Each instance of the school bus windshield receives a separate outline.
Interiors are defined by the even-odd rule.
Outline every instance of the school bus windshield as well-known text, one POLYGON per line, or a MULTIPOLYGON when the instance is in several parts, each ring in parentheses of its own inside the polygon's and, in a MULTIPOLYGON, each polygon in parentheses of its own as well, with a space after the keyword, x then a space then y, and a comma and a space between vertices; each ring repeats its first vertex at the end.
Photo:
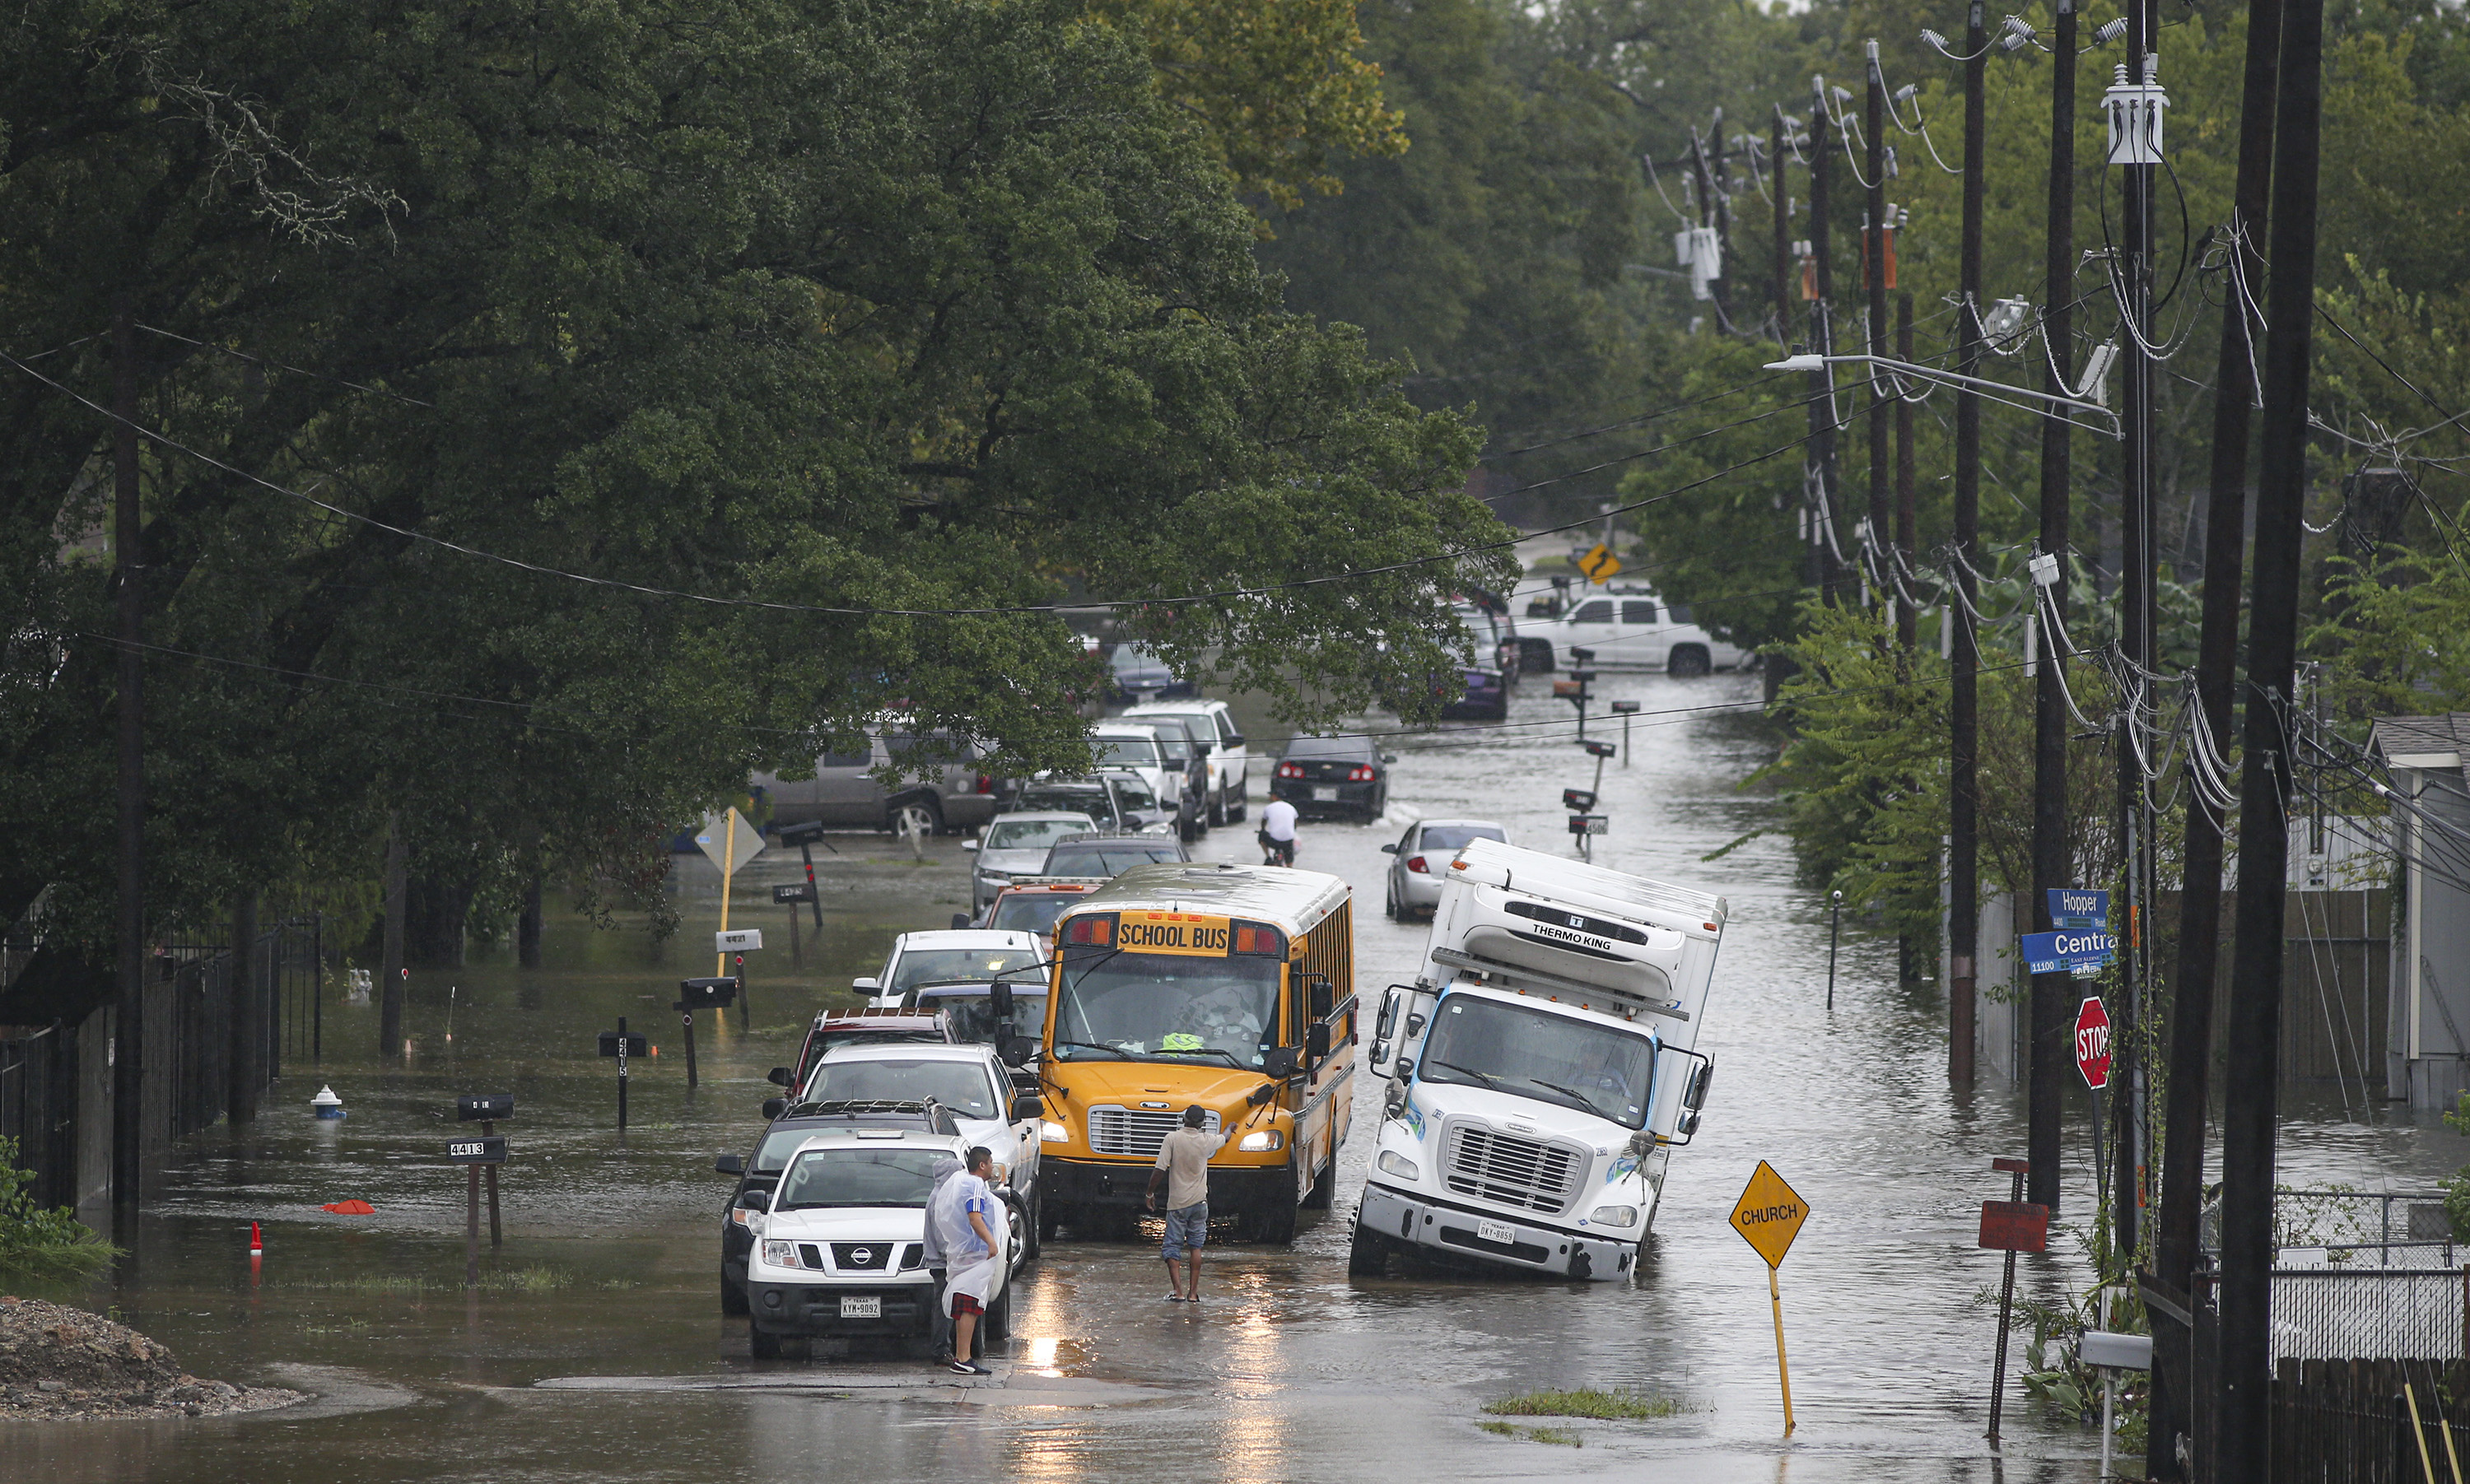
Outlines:
POLYGON ((1212 957, 1098 950, 1067 953, 1061 969, 1053 1055, 1057 1060, 1151 1060, 1254 1068, 1264 1064, 1264 1049, 1277 1045, 1276 1018, 1280 960, 1256 956, 1212 957))

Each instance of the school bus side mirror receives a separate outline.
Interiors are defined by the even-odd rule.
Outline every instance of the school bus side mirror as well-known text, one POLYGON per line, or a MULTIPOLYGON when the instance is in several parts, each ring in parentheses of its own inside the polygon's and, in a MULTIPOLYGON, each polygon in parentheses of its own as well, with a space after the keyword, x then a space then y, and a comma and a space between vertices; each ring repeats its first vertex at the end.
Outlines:
POLYGON ((1331 1027, 1324 1022, 1317 1022, 1307 1029, 1305 1051, 1308 1058, 1316 1062, 1328 1056, 1331 1050, 1331 1027))
POLYGON ((1298 1068, 1300 1054, 1296 1047, 1280 1047, 1267 1050, 1263 1055, 1263 1072, 1268 1077, 1281 1079, 1293 1076, 1298 1068))

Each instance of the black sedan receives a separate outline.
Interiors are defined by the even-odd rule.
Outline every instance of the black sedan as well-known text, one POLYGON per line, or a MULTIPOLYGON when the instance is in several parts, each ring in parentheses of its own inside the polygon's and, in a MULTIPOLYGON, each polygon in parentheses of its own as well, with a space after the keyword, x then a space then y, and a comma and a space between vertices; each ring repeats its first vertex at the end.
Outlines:
MULTIPOLYGON (((792 1103, 767 1126, 749 1159, 733 1154, 720 1155, 713 1164, 715 1173, 739 1177, 724 1209, 721 1232, 720 1301, 723 1314, 741 1317, 750 1311, 745 1292, 748 1258, 755 1240, 745 1224, 744 1194, 753 1189, 772 1194, 789 1158, 807 1137, 825 1129, 852 1127, 910 1127, 956 1137, 959 1131, 951 1114, 941 1106, 922 1102, 873 1101, 792 1103)), ((782 1080, 785 1069, 776 1069, 774 1080, 782 1080)))
POLYGON ((1271 797, 1289 801, 1304 816, 1350 816, 1368 821, 1379 817, 1386 807, 1387 768, 1397 759, 1378 752, 1369 736, 1346 735, 1298 735, 1291 739, 1276 767, 1271 782, 1271 797))

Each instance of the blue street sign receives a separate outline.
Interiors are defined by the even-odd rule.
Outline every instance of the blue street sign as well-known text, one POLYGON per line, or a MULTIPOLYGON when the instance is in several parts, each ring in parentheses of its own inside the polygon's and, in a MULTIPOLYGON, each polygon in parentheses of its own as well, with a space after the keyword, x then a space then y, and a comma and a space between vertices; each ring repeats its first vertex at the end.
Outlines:
POLYGON ((2065 929, 2049 933, 2022 935, 2019 942, 2030 973, 2039 974, 2068 971, 2084 967, 2103 967, 2114 962, 2117 943, 2115 935, 2097 930, 2065 929))
POLYGON ((2105 889, 2050 889, 2046 893, 2050 916, 2055 927, 2098 930, 2107 927, 2109 911, 2109 892, 2105 889))

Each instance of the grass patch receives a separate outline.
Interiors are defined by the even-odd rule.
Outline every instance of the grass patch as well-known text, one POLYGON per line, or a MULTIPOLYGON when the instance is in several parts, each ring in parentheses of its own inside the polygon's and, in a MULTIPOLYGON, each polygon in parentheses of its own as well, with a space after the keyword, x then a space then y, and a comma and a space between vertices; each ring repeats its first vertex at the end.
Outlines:
POLYGON ((1503 1399, 1486 1404, 1482 1410, 1491 1415, 1574 1417, 1607 1420, 1650 1420, 1680 1415, 1691 1409, 1677 1398, 1646 1395, 1631 1390, 1606 1391, 1593 1387, 1564 1391, 1540 1391, 1503 1399))
POLYGON ((1584 1446, 1581 1437, 1572 1429, 1545 1426, 1522 1426, 1498 1421, 1485 1421, 1476 1424, 1480 1430, 1494 1435, 1511 1438, 1521 1438, 1539 1443, 1578 1448, 1584 1446))

